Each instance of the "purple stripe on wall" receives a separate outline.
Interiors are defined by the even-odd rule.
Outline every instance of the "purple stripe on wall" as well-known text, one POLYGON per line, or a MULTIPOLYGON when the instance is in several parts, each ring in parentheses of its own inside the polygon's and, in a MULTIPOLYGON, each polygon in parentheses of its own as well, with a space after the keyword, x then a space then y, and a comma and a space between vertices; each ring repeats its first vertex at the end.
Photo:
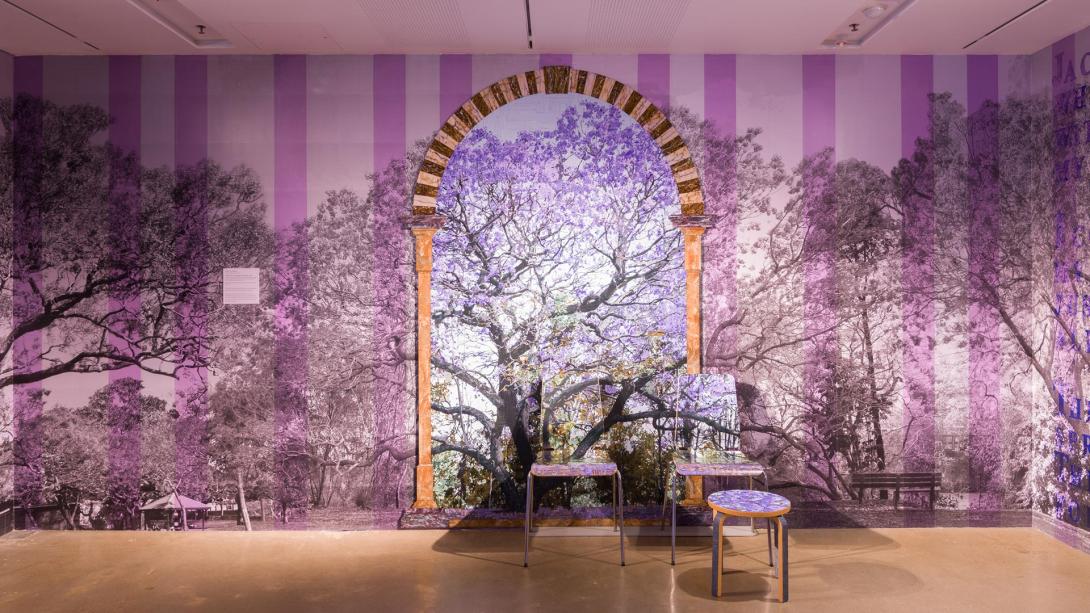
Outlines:
MULTIPOLYGON (((376 56, 374 60, 374 79, 375 173, 379 175, 377 188, 383 195, 374 202, 376 224, 372 230, 373 248, 370 289, 372 303, 378 305, 372 323, 372 356, 389 355, 391 345, 413 338, 414 319, 403 314, 413 312, 412 279, 406 275, 399 263, 412 251, 409 235, 399 220, 408 213, 409 185, 404 179, 404 169, 389 164, 403 160, 406 152, 405 129, 406 66, 404 56, 376 56)), ((373 369, 373 389, 370 401, 373 408, 376 441, 383 441, 392 448, 412 449, 415 442, 412 430, 414 410, 409 402, 410 374, 404 367, 386 360, 376 360, 373 369)), ((370 486, 366 504, 372 508, 397 508, 406 506, 412 499, 412 460, 397 460, 392 453, 380 455, 370 467, 370 486)), ((401 345, 399 351, 412 351, 411 347, 401 345)))
POLYGON ((808 55, 803 57, 803 156, 809 156, 821 153, 824 149, 835 147, 835 86, 836 76, 835 67, 836 57, 831 55, 808 55))
POLYGON ((286 510, 285 523, 294 528, 304 528, 309 494, 309 467, 306 459, 307 441, 308 333, 309 256, 306 241, 291 241, 293 226, 305 221, 307 214, 307 78, 307 57, 295 55, 274 57, 274 135, 275 145, 274 226, 277 234, 276 269, 276 344, 274 364, 274 398, 276 415, 275 456, 278 484, 278 499, 286 510))
MULTIPOLYGON (((737 330, 735 326, 720 327, 722 323, 729 320, 737 310, 737 219, 736 160, 732 157, 721 161, 730 165, 719 172, 706 164, 701 177, 708 214, 719 216, 715 225, 704 238, 705 262, 703 299, 705 312, 704 327, 705 363, 708 367, 730 369, 729 357, 735 354, 737 340, 737 330)), ((711 133, 705 135, 707 144, 716 139, 730 139, 737 133, 736 57, 732 55, 705 55, 704 60, 704 110, 706 119, 711 122, 711 133)), ((704 155, 713 155, 714 151, 706 147, 704 155)))
MULTIPOLYGON (((810 340, 805 347, 804 394, 808 404, 816 400, 834 374, 837 351, 835 326, 836 318, 836 288, 835 263, 827 245, 836 237, 836 218, 835 199, 829 196, 829 191, 834 190, 835 156, 835 56, 804 56, 802 60, 803 100, 802 113, 803 151, 805 168, 802 177, 804 215, 810 229, 803 250, 812 252, 804 257, 804 333, 810 340)), ((808 473, 803 479, 816 479, 808 473)))
POLYGON ((562 66, 572 66, 572 54, 541 54, 539 58, 539 66, 541 67, 557 65, 562 66))
MULTIPOLYGON (((141 245, 140 224, 141 82, 141 58, 137 56, 110 56, 109 61, 109 111, 112 120, 109 129, 109 141, 123 154, 132 156, 111 160, 109 217, 113 255, 120 264, 120 274, 137 275, 141 245)), ((135 527, 140 499, 141 434, 140 427, 140 391, 141 370, 134 364, 109 372, 110 393, 108 421, 110 425, 108 495, 120 515, 113 519, 129 523, 128 527, 135 527)), ((141 304, 139 291, 115 292, 109 299, 109 311, 120 314, 112 322, 115 329, 138 329, 141 304)), ((133 356, 139 349, 129 345, 127 336, 110 336, 112 351, 120 355, 133 356)), ((138 286, 138 279, 132 279, 132 287, 138 286)))
MULTIPOLYGON (((902 332, 904 385, 902 392, 906 441, 904 465, 906 471, 933 471, 935 466, 935 380, 933 343, 935 338, 935 305, 929 297, 933 295, 934 219, 932 200, 926 198, 910 197, 904 202, 902 276, 902 316, 904 327, 902 332)), ((912 55, 901 57, 901 155, 910 160, 916 151, 916 140, 930 138, 929 95, 933 90, 933 57, 912 55)))
POLYGON ((405 129, 406 64, 404 55, 376 55, 374 59, 373 84, 374 108, 374 166, 376 172, 382 172, 391 161, 404 156, 406 144, 405 129))
MULTIPOLYGON (((995 223, 1000 189, 989 173, 983 173, 983 179, 970 183, 969 198, 969 248, 968 282, 970 301, 968 310, 969 344, 969 492, 980 492, 976 509, 1001 509, 1003 485, 1000 396, 1001 354, 999 330, 1000 320, 989 296, 998 281, 998 266, 996 244, 1001 235, 995 223)), ((998 65, 996 55, 976 55, 967 58, 967 88, 970 153, 982 166, 997 163, 999 143, 997 109, 998 89, 998 65)))
POLYGON ((192 165, 206 158, 208 149, 208 107, 207 56, 177 56, 175 62, 175 166, 192 165))
MULTIPOLYGON (((1054 226, 1053 277, 1054 322, 1052 326, 1053 344, 1050 376, 1055 393, 1066 400, 1067 406, 1078 405, 1074 398, 1083 395, 1074 374, 1081 369, 1077 352, 1080 347, 1069 339, 1060 324, 1066 322, 1068 330, 1078 330, 1078 313, 1073 294, 1075 285, 1070 271, 1081 255, 1079 245, 1084 226, 1080 219, 1078 191, 1082 182, 1069 178, 1064 182, 1059 172, 1054 172, 1053 203, 1054 226)), ((1053 43, 1049 59, 1051 66, 1051 109, 1054 136, 1053 163, 1057 171, 1063 163, 1071 164, 1079 153, 1077 141, 1062 148, 1055 138, 1058 128, 1069 126, 1080 117, 1069 106, 1073 89, 1081 85, 1075 34, 1053 43)), ((1060 455, 1054 455, 1054 463, 1049 466, 1051 485, 1048 501, 1055 519, 1070 522, 1069 509, 1075 498, 1069 473, 1060 473, 1065 462, 1060 455)), ((1074 458, 1081 450, 1059 431, 1051 435, 1053 454, 1062 454, 1074 458)), ((1050 411, 1058 411, 1060 422, 1071 417, 1071 411, 1062 401, 1050 411)), ((1065 428, 1074 433, 1070 420, 1065 428)))
MULTIPOLYGON (((208 105, 207 56, 176 56, 175 61, 175 169, 178 183, 191 186, 188 200, 176 203, 176 223, 186 231, 176 247, 176 268, 180 283, 200 287, 209 274, 207 258, 207 220, 205 211, 206 187, 197 165, 208 156, 208 105)), ((198 293, 178 306, 177 334, 182 339, 196 339, 184 345, 182 355, 176 355, 175 360, 184 358, 183 367, 178 370, 175 386, 175 410, 179 415, 175 427, 175 467, 177 488, 180 493, 199 500, 207 499, 207 454, 204 432, 208 411, 207 350, 204 343, 207 310, 206 297, 198 293)))
POLYGON ((440 60, 439 125, 445 122, 459 107, 473 96, 472 85, 472 55, 441 55, 440 60))
MULTIPOLYGON (((43 61, 41 57, 20 57, 14 59, 13 91, 17 98, 25 96, 33 99, 23 98, 13 129, 13 207, 12 236, 13 246, 12 269, 13 285, 12 330, 44 312, 41 301, 36 299, 33 287, 39 285, 43 229, 40 210, 35 206, 40 185, 35 163, 40 157, 43 134, 43 120, 40 103, 43 91, 43 61)), ((14 494, 18 503, 25 506, 41 503, 43 479, 40 461, 42 438, 40 419, 42 412, 42 383, 36 381, 16 384, 13 391, 14 449, 16 464, 14 471, 14 494)), ((13 346, 13 376, 18 380, 41 369, 42 330, 30 330, 15 339, 13 346)))
POLYGON ((668 108, 670 103, 669 95, 670 87, 670 65, 669 56, 664 54, 640 54, 637 59, 637 90, 644 96, 651 100, 655 105, 664 110, 668 108))

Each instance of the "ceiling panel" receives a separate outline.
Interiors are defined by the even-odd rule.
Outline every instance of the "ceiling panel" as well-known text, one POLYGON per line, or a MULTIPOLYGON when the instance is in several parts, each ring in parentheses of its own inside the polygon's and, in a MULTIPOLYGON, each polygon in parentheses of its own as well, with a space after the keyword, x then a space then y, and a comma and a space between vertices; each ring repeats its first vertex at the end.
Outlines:
POLYGON ((0 49, 14 55, 32 55, 58 53, 66 54, 93 53, 94 49, 88 47, 78 40, 52 27, 6 3, 0 3, 0 49))
MULTIPOLYGON (((1048 0, 1050 1, 1021 18, 1012 25, 973 45, 969 51, 976 53, 1019 54, 1027 54, 1036 52, 1066 36, 1087 28, 1090 24, 1090 4, 1085 0, 1048 0)), ((1013 14, 995 14, 992 19, 993 23, 985 31, 990 30, 1032 4, 1023 0, 1021 9, 1013 14)))
MULTIPOLYGON (((872 53, 935 53, 939 54, 982 53, 1029 53, 1039 49, 1050 41, 1036 42, 1037 37, 1028 37, 1027 21, 1033 14, 1026 16, 968 50, 963 50, 964 46, 1035 4, 1039 0, 958 0, 954 3, 931 0, 916 0, 918 1, 898 17, 864 47, 861 51, 872 53), (1007 45, 998 44, 1001 35, 1007 38, 1007 45)), ((1051 0, 1040 9, 1051 5, 1062 10, 1062 5, 1085 3, 1085 0, 1051 0)), ((1090 25, 1090 11, 1081 11, 1086 14, 1070 17, 1090 25)))
POLYGON ((671 47, 682 18, 686 15, 690 0, 675 0, 668 2, 657 0, 531 0, 531 14, 534 31, 535 46, 538 50, 548 52, 560 51, 584 53, 612 53, 638 51, 650 49, 667 49, 671 47))
MULTIPOLYGON (((75 34, 75 39, 0 1, 0 48, 17 55, 43 54, 308 53, 510 53, 556 52, 579 53, 665 52, 684 53, 823 53, 820 42, 834 32, 849 15, 875 0, 529 0, 534 32, 534 50, 527 49, 525 0, 178 0, 208 25, 223 33, 233 46, 229 49, 197 49, 123 0, 9 0, 75 34), (79 39, 95 44, 101 52, 82 44, 79 39)), ((961 53, 964 45, 1034 4, 1037 0, 918 0, 861 48, 834 51, 838 53, 961 53)), ((1045 5, 968 50, 973 53, 1029 53, 1090 24, 1087 0, 1049 0, 1045 5)))
POLYGON ((764 0, 733 0, 726 2, 715 0, 692 0, 674 38, 670 50, 675 52, 746 53, 812 53, 820 50, 820 43, 849 15, 860 6, 862 0, 782 0, 775 2, 764 0))

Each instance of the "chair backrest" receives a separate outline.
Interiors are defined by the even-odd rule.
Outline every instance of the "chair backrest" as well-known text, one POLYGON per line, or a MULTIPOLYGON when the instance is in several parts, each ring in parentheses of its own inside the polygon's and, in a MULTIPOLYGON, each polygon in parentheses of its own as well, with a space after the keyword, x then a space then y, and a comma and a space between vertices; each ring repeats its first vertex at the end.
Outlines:
POLYGON ((731 374, 678 374, 675 405, 679 423, 681 438, 689 437, 688 441, 678 441, 683 445, 687 443, 695 449, 710 447, 721 450, 737 450, 740 446, 740 424, 735 379, 731 374))
POLYGON ((585 432, 602 418, 609 409, 611 402, 606 376, 596 373, 591 373, 574 370, 559 370, 561 371, 544 372, 541 379, 542 441, 553 448, 559 448, 565 444, 573 444, 580 439, 585 432), (558 426, 564 427, 570 424, 572 430, 565 435, 558 436, 551 430, 545 430, 558 426))

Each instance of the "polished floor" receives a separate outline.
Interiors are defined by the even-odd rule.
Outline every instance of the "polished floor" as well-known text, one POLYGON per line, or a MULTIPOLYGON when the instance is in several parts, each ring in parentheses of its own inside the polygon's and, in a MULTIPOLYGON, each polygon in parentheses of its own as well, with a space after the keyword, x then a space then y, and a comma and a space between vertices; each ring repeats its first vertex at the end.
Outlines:
POLYGON ((628 567, 619 567, 616 537, 535 536, 530 568, 523 568, 521 531, 374 531, 370 532, 154 533, 55 532, 13 533, 0 539, 0 611, 228 611, 232 612, 373 611, 717 611, 1016 612, 1085 611, 1090 598, 1090 557, 1030 528, 958 529, 798 529, 791 534, 791 601, 785 605, 774 602, 763 537, 732 538, 727 561, 726 595, 717 601, 709 594, 710 538, 683 538, 677 567, 669 566, 669 540, 645 534, 628 538, 628 567))

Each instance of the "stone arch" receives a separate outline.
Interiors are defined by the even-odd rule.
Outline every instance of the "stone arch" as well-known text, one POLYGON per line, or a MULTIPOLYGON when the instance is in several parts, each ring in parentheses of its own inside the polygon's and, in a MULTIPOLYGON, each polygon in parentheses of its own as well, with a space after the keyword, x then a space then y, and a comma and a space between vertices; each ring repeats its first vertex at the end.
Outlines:
POLYGON ((431 285, 433 238, 446 219, 437 212, 437 197, 444 172, 458 144, 483 118, 510 102, 529 95, 575 93, 592 97, 612 105, 633 118, 656 142, 673 175, 678 191, 681 211, 669 219, 682 231, 684 242, 684 265, 686 276, 686 344, 688 373, 698 373, 701 369, 701 294, 702 238, 705 229, 713 225, 714 216, 705 215, 701 182, 689 148, 663 112, 648 99, 631 87, 610 77, 566 66, 548 66, 507 77, 476 93, 446 120, 427 149, 414 186, 408 226, 415 238, 417 353, 417 458, 414 508, 436 509, 431 448, 431 285))
POLYGON ((414 186, 412 205, 412 215, 436 215, 438 190, 446 167, 457 146, 470 130, 486 116, 512 101, 531 95, 576 93, 592 97, 612 105, 633 118, 657 143, 672 172, 678 190, 682 215, 704 215, 704 205, 700 179, 689 149, 679 133, 660 109, 632 87, 606 76, 565 66, 548 66, 507 77, 477 92, 448 118, 428 147, 414 186))

